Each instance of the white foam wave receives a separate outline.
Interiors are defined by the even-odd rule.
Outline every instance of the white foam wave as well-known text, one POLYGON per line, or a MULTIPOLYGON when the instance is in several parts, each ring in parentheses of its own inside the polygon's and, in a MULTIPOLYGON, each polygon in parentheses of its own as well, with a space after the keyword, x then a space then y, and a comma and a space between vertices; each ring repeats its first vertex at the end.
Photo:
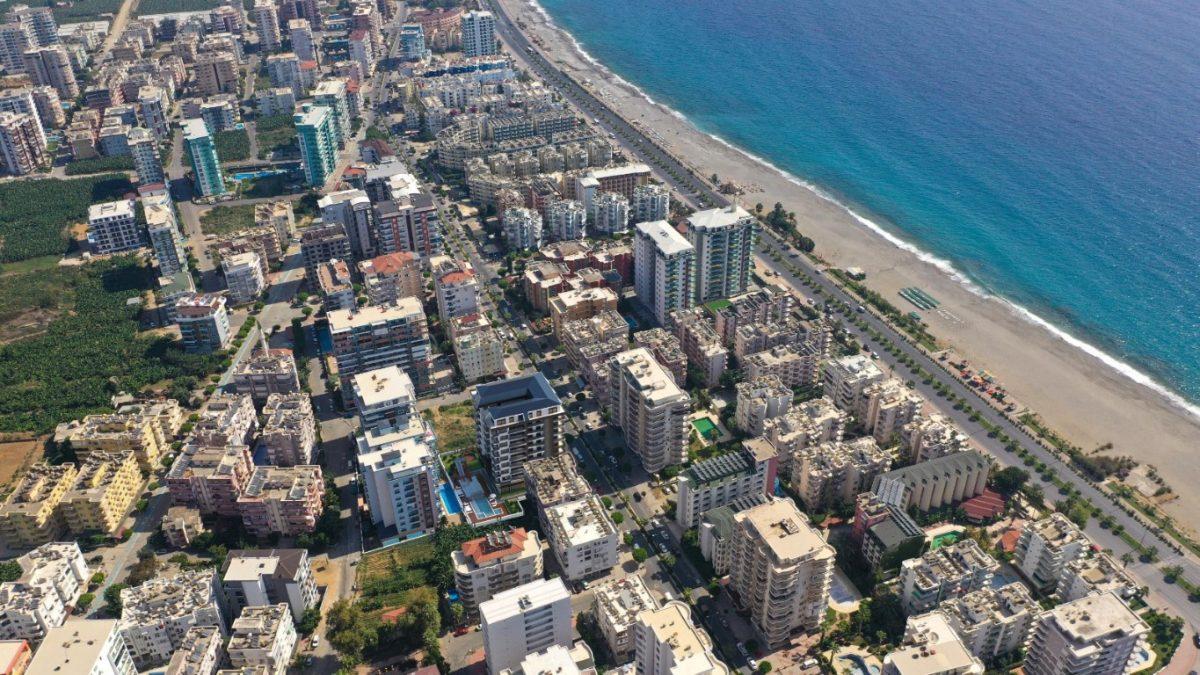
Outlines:
POLYGON ((1200 407, 1130 364, 1075 336, 1027 308, 1004 297, 991 292, 977 283, 947 260, 906 241, 878 223, 860 213, 823 188, 794 175, 763 157, 754 154, 714 134, 702 130, 689 118, 678 110, 657 102, 638 86, 615 73, 589 53, 570 32, 557 25, 546 10, 535 0, 528 0, 528 4, 545 19, 546 24, 566 38, 580 57, 633 91, 648 102, 689 125, 698 132, 776 173, 786 180, 841 208, 859 223, 895 247, 913 255, 923 262, 936 268, 977 296, 997 302, 1018 318, 1047 331, 1053 336, 1090 356, 1124 377, 1160 395, 1176 407, 1200 420, 1200 407))

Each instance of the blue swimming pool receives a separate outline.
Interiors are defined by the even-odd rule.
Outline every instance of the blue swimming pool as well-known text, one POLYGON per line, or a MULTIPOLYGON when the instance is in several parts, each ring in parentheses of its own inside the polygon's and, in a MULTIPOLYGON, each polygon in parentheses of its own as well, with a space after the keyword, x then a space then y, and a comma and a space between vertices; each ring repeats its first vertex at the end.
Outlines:
POLYGON ((445 512, 449 515, 459 515, 463 512, 456 494, 450 484, 444 482, 439 489, 440 497, 445 512))
POLYGON ((273 169, 269 170, 265 170, 246 172, 239 172, 232 175, 233 180, 241 181, 246 180, 250 180, 268 177, 276 175, 286 174, 288 172, 284 170, 273 169))

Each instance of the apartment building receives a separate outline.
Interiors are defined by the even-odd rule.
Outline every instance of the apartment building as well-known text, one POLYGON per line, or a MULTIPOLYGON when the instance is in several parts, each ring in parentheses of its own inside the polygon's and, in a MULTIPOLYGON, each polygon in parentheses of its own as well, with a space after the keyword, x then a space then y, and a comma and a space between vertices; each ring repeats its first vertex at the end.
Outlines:
POLYGON ((96 452, 114 452, 133 451, 141 470, 149 472, 160 467, 160 458, 167 450, 174 433, 165 433, 154 415, 117 414, 88 415, 75 427, 69 430, 69 440, 78 460, 83 461, 96 452))
POLYGON ((412 297, 420 300, 424 298, 425 285, 418 260, 411 252, 396 252, 382 255, 359 263, 358 267, 369 302, 372 306, 389 304, 403 297, 412 297))
POLYGON ((24 675, 60 675, 64 663, 76 664, 79 672, 91 675, 134 675, 138 672, 117 621, 98 620, 78 621, 52 629, 48 632, 42 646, 36 651, 24 675))
POLYGON ((387 367, 360 373, 353 378, 354 407, 358 412, 363 431, 397 428, 406 428, 413 413, 416 395, 412 382, 406 373, 397 366, 387 367))
POLYGON ((749 611, 751 620, 770 649, 779 648, 795 631, 815 629, 824 618, 833 571, 835 553, 790 499, 780 499, 735 514, 731 568, 731 584, 738 606, 749 611))
POLYGON ((225 660, 224 637, 221 630, 214 626, 194 626, 185 633, 180 649, 175 652, 167 666, 166 675, 214 675, 225 660))
POLYGON ((0 639, 41 641, 48 632, 64 623, 87 586, 90 573, 82 552, 76 542, 56 542, 45 544, 16 559, 22 573, 17 580, 0 584, 0 639))
POLYGON ((695 250, 692 244, 664 220, 637 223, 635 227, 634 258, 635 288, 639 301, 644 305, 660 326, 665 326, 672 312, 689 308, 693 305, 693 280, 695 260, 695 250))
POLYGON ((547 508, 544 513, 548 524, 546 532, 548 542, 558 561, 564 575, 569 580, 578 581, 607 572, 618 564, 619 532, 598 496, 590 494, 581 499, 547 508))
POLYGON ((469 11, 461 14, 461 41, 464 56, 468 58, 499 55, 499 48, 495 33, 496 21, 494 16, 491 12, 483 11, 469 11))
POLYGON ((863 556, 872 570, 889 571, 897 568, 902 560, 916 556, 923 550, 925 543, 925 533, 909 515, 897 507, 883 502, 872 493, 863 493, 858 496, 854 526, 857 537, 860 541, 863 556))
POLYGON ((89 246, 93 252, 102 255, 112 254, 144 246, 146 242, 136 218, 135 201, 130 199, 90 205, 88 213, 88 230, 87 235, 89 246))
POLYGON ((260 348, 235 366, 232 381, 236 392, 241 395, 248 395, 256 403, 263 403, 272 395, 288 395, 300 393, 301 389, 296 364, 291 349, 280 349, 260 348))
POLYGON ((532 503, 530 505, 537 510, 540 526, 543 532, 549 531, 549 523, 546 517, 546 510, 552 507, 581 499, 592 492, 591 486, 579 472, 574 457, 570 452, 529 461, 525 463, 525 479, 526 491, 532 503))
POLYGON ((8 640, 0 641, 0 664, 5 664, 1 675, 23 675, 27 670, 32 658, 33 652, 28 642, 23 640, 8 640))
POLYGON ((264 423, 258 445, 259 450, 264 452, 268 463, 286 467, 314 463, 317 447, 317 427, 310 397, 304 393, 290 394, 270 394, 263 408, 264 423))
POLYGON ((633 574, 631 575, 606 581, 594 587, 595 608, 594 614, 611 653, 617 661, 624 662, 636 652, 635 627, 639 616, 644 612, 653 612, 660 608, 641 576, 633 574))
POLYGON ((939 414, 917 417, 903 427, 901 435, 910 458, 916 463, 927 461, 967 450, 970 446, 967 436, 945 416, 939 414))
POLYGON ((524 481, 524 464, 529 461, 559 455, 563 452, 564 427, 566 415, 561 401, 545 376, 540 373, 481 385, 472 390, 472 399, 476 414, 477 443, 482 454, 487 460, 492 477, 498 486, 511 486, 524 481))
POLYGON ((664 185, 649 183, 635 187, 630 204, 630 215, 633 223, 639 223, 666 220, 670 214, 670 192, 664 185))
POLYGON ((739 498, 723 506, 702 513, 698 525, 698 543, 702 556, 712 563, 715 572, 719 575, 728 574, 732 564, 735 520, 736 514, 768 502, 772 499, 764 494, 754 493, 739 498))
POLYGON ((575 200, 554 199, 546 208, 546 229, 553 240, 558 241, 565 241, 582 239, 585 233, 587 215, 581 203, 575 200))
POLYGON ((479 313, 478 292, 478 281, 474 272, 469 266, 444 256, 438 256, 430 261, 439 316, 447 321, 452 318, 479 313))
POLYGON ((116 534, 139 497, 144 483, 135 453, 131 449, 118 452, 92 452, 81 463, 73 485, 63 496, 60 506, 63 519, 73 534, 98 533, 112 536, 116 534))
POLYGON ((171 547, 179 549, 187 548, 198 535, 205 531, 200 512, 196 509, 184 506, 170 506, 163 517, 160 528, 167 542, 171 547))
POLYGON ((602 312, 617 309, 618 301, 617 294, 611 289, 607 287, 586 288, 567 290, 550 299, 549 306, 550 314, 556 336, 561 335, 562 328, 565 323, 593 317, 602 312))
POLYGON ((808 342, 803 343, 779 345, 765 351, 751 354, 744 359, 746 376, 751 379, 768 376, 777 377, 784 386, 803 389, 815 386, 818 382, 821 361, 825 358, 825 353, 815 344, 808 342))
POLYGON ((242 495, 253 471, 253 464, 249 447, 243 444, 231 445, 201 445, 190 443, 185 445, 164 478, 174 504, 195 508, 202 514, 214 514, 233 517, 239 516, 238 498, 242 495))
POLYGON ((419 416, 413 415, 405 426, 369 431, 358 437, 357 461, 362 477, 363 489, 372 521, 377 527, 389 532, 393 527, 400 536, 432 532, 437 526, 440 514, 438 503, 439 465, 435 448, 435 437, 419 416))
POLYGON ((962 596, 979 589, 988 587, 1000 563, 982 550, 973 539, 965 539, 954 544, 930 551, 918 558, 912 558, 902 562, 899 583, 901 602, 907 614, 927 612, 949 599, 962 596))
POLYGON ((479 606, 485 655, 489 675, 498 675, 504 670, 518 668, 527 655, 543 651, 555 645, 568 648, 572 645, 572 612, 569 592, 560 578, 547 580, 541 579, 501 592, 479 606))
MULTIPOLYGON (((1022 648, 1034 619, 1041 611, 1040 605, 1033 599, 1025 585, 1018 581, 998 588, 983 588, 943 602, 936 611, 942 614, 970 652, 978 658, 989 662, 1022 648)), ((915 618, 910 618, 910 629, 915 618)))
POLYGON ((823 512, 853 504, 858 494, 867 491, 877 476, 891 468, 892 456, 878 446, 872 438, 866 437, 848 441, 826 442, 799 450, 785 457, 785 471, 790 474, 792 487, 796 490, 807 508, 812 511, 823 512))
POLYGON ((59 28, 50 7, 32 7, 22 4, 12 6, 6 13, 5 22, 27 25, 32 31, 33 43, 42 46, 57 44, 61 42, 58 32, 59 28))
POLYGON ((790 456, 803 449, 826 442, 838 442, 842 440, 849 418, 849 413, 836 407, 828 397, 819 397, 796 405, 787 413, 778 417, 765 419, 763 425, 763 434, 779 452, 780 456, 790 456))
POLYGON ((687 220, 687 238, 696 251, 696 283, 694 295, 696 304, 702 304, 713 300, 726 298, 745 292, 748 288, 753 259, 753 248, 757 236, 758 220, 739 206, 732 206, 694 212, 687 220))
POLYGON ((311 61, 320 62, 320 52, 317 46, 310 23, 304 19, 290 19, 287 24, 292 48, 298 59, 302 61, 311 61))
POLYGON ((290 537, 313 532, 324 509, 323 498, 325 489, 321 467, 316 465, 297 465, 288 467, 260 466, 255 468, 237 502, 238 511, 247 530, 252 536, 265 537, 275 534, 290 537))
POLYGON ((264 262, 257 252, 247 251, 223 256, 221 262, 221 270, 226 283, 227 291, 227 297, 232 304, 239 305, 251 303, 259 299, 266 286, 266 279, 263 273, 264 262))
POLYGON ((216 626, 224 635, 225 625, 221 612, 216 574, 211 570, 198 570, 180 573, 172 577, 158 577, 135 587, 122 589, 120 595, 122 610, 119 628, 135 664, 140 671, 166 665, 175 651, 181 648, 184 636, 192 626, 216 626))
POLYGON ((886 375, 867 355, 858 354, 832 359, 823 363, 821 368, 824 392, 841 409, 853 413, 859 409, 859 403, 866 388, 872 384, 886 380, 886 375))
POLYGON ((234 550, 229 553, 221 568, 221 589, 228 615, 237 617, 245 608, 280 605, 288 607, 294 621, 299 622, 307 610, 319 606, 320 598, 319 589, 312 571, 308 551, 300 548, 285 549, 266 549, 234 550))
POLYGON ((982 675, 985 670, 983 662, 968 650, 943 614, 937 612, 910 618, 902 644, 884 657, 882 672, 886 675, 982 675))
MULTIPOLYGON (((686 310, 679 310, 670 314, 669 318, 676 331, 691 371, 695 372, 704 386, 710 388, 718 386, 721 378, 728 366, 728 350, 722 343, 705 309, 700 307, 686 310)), ((764 373, 755 373, 751 378, 756 377, 764 373)))
POLYGON ((508 251, 520 251, 535 250, 540 247, 543 240, 543 223, 541 215, 536 211, 521 207, 511 207, 504 211, 502 218, 504 236, 508 251))
POLYGON ((543 557, 540 540, 537 531, 512 528, 504 531, 491 532, 481 537, 468 541, 451 553, 456 587, 464 607, 470 617, 476 614, 480 604, 507 590, 541 579, 543 574, 543 557))
MULTIPOLYGON (((198 193, 203 197, 213 197, 222 195, 227 192, 221 167, 214 140, 203 120, 198 118, 184 120, 184 142, 191 160, 191 165, 193 172, 193 182, 198 193)), ((234 80, 236 88, 236 75, 234 80)))
POLYGON ((663 328, 654 328, 633 334, 632 338, 635 346, 648 350, 659 364, 670 371, 677 385, 681 387, 685 386, 687 375, 687 358, 677 337, 663 328))
POLYGON ((53 541, 65 533, 66 527, 59 507, 63 497, 73 486, 78 469, 72 464, 54 465, 39 463, 31 467, 17 482, 0 507, 0 541, 7 550, 27 550, 53 541))
POLYGON ((559 645, 553 645, 539 652, 527 655, 516 670, 509 669, 501 671, 501 675, 543 675, 551 673, 558 675, 596 675, 595 657, 587 643, 580 639, 569 649, 559 645))
POLYGON ((589 220, 590 230, 595 236, 609 236, 626 231, 628 227, 630 209, 629 200, 623 195, 610 192, 606 192, 596 195, 590 202, 589 220))
POLYGON ((373 233, 377 229, 374 209, 366 192, 358 189, 336 191, 318 199, 318 206, 321 210, 321 216, 324 223, 337 223, 341 225, 349 238, 351 251, 356 260, 374 256, 373 233))
POLYGON ((294 212, 290 201, 276 201, 274 202, 256 204, 254 210, 254 218, 255 228, 269 228, 275 232, 277 240, 282 243, 290 241, 294 235, 295 231, 294 212))
POLYGON ((337 164, 337 140, 332 109, 322 106, 314 106, 306 104, 293 117, 301 154, 301 163, 304 169, 306 184, 311 187, 322 188, 333 174, 337 164))
MULTIPOLYGON (((164 195, 149 195, 142 198, 142 203, 149 240, 161 277, 169 277, 187 269, 188 263, 185 241, 176 221, 174 206, 169 196, 164 195)), ((138 167, 139 178, 145 176, 148 170, 143 163, 134 162, 138 167)), ((149 182, 164 182, 160 168, 157 179, 149 182)), ((152 147, 152 152, 157 158, 157 147, 152 147)), ((141 179, 142 184, 148 184, 147 179, 141 179)), ((138 155, 135 151, 134 156, 136 161, 138 155)))
POLYGON ((192 65, 193 79, 197 93, 203 96, 212 96, 220 94, 236 94, 238 86, 238 59, 230 52, 211 52, 198 55, 192 65))
POLYGON ((468 383, 491 377, 502 376, 508 371, 504 361, 504 342, 498 338, 493 330, 483 333, 474 333, 455 336, 453 340, 453 347, 461 376, 468 383))
POLYGON ((37 118, 31 114, 8 112, 0 112, 0 169, 10 175, 25 175, 38 170, 49 163, 50 158, 47 153, 44 135, 37 118))
POLYGON ((864 388, 856 414, 857 418, 880 445, 887 446, 894 445, 893 440, 900 440, 904 426, 918 418, 924 402, 922 397, 907 387, 903 381, 897 378, 890 378, 871 384, 864 388))
POLYGON ((639 348, 619 353, 611 358, 607 363, 609 391, 606 407, 610 413, 613 424, 622 430, 626 444, 641 461, 646 472, 658 472, 669 466, 686 462, 692 404, 690 396, 680 389, 669 372, 656 361, 646 349, 639 348))
POLYGON ((250 670, 255 669, 268 675, 285 675, 297 642, 297 635, 291 612, 286 604, 247 607, 231 625, 231 635, 226 650, 230 664, 236 669, 250 670))
POLYGON ((877 475, 870 489, 887 502, 907 510, 914 507, 923 512, 958 503, 980 494, 985 490, 992 462, 980 453, 972 450, 954 454, 877 475))
POLYGON ((1130 672, 1134 658, 1150 630, 1149 626, 1118 597, 1112 592, 1081 598, 1042 612, 1038 615, 1026 644, 1025 672, 1031 675, 1121 675, 1130 672))
MULTIPOLYGON (((629 348, 629 325, 621 314, 614 310, 608 310, 588 319, 566 322, 563 326, 560 342, 569 361, 579 372, 594 392, 597 400, 602 402, 608 399, 607 360, 629 348)), ((653 347, 644 347, 654 353, 653 347)))
POLYGON ((785 386, 779 378, 773 375, 760 377, 740 382, 736 386, 736 406, 735 423, 738 429, 751 436, 757 437, 763 435, 766 421, 787 414, 790 410, 794 394, 791 388, 785 386))
POLYGON ((677 675, 684 672, 693 675, 728 675, 731 671, 727 666, 716 658, 711 638, 692 622, 689 605, 677 600, 671 600, 658 609, 641 613, 637 618, 634 628, 635 658, 634 662, 637 675, 677 675))
POLYGON ((425 314, 420 301, 412 297, 399 299, 396 303, 382 307, 366 306, 352 311, 340 310, 327 314, 333 342, 333 351, 338 369, 343 400, 352 404, 353 377, 360 373, 390 366, 398 366, 410 377, 417 391, 422 391, 429 386, 431 351, 425 314))
POLYGON ((1071 520, 1061 513, 1055 512, 1041 520, 1028 524, 1023 528, 1014 553, 1013 564, 1038 592, 1052 594, 1056 591, 1068 564, 1086 555, 1092 547, 1092 541, 1071 520))
POLYGON ((25 73, 25 63, 23 53, 36 45, 36 37, 30 26, 16 22, 7 22, 0 26, 0 59, 7 73, 16 74, 25 73))
POLYGON ((315 291, 317 287, 317 271, 321 265, 334 260, 351 260, 353 255, 350 240, 341 222, 331 222, 313 226, 304 230, 301 236, 301 254, 309 285, 315 291))
POLYGON ((1128 602, 1139 595, 1141 591, 1139 584, 1124 568, 1119 566, 1108 554, 1101 552, 1093 552, 1090 556, 1077 558, 1066 563, 1057 585, 1056 596, 1062 602, 1070 602, 1086 596, 1099 593, 1112 592, 1128 602))
POLYGON ((209 399, 208 404, 200 413, 200 417, 194 424, 191 436, 194 442, 211 445, 230 444, 248 444, 252 442, 259 425, 256 411, 251 398, 247 395, 233 394, 216 394, 209 399))
POLYGON ((685 529, 695 526, 705 512, 724 506, 749 495, 761 495, 768 496, 773 492, 778 466, 777 455, 774 448, 764 439, 757 438, 743 441, 741 447, 734 451, 695 463, 679 475, 676 519, 685 529))
POLYGON ((281 47, 281 35, 279 21, 274 3, 263 0, 256 0, 250 12, 255 24, 255 30, 260 48, 265 52, 275 52, 281 47))
POLYGON ((79 97, 81 91, 76 79, 70 58, 65 48, 59 45, 37 47, 27 50, 22 55, 25 73, 29 76, 34 85, 49 86, 54 88, 62 100, 72 101, 79 97))

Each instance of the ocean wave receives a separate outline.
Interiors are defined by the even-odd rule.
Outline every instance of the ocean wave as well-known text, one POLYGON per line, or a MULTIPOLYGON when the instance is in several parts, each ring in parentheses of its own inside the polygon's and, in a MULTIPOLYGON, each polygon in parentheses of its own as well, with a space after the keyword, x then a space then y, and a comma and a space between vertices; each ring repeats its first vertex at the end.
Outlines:
POLYGON ((875 221, 863 215, 822 187, 798 177, 768 160, 734 144, 719 136, 702 129, 683 113, 655 100, 640 87, 617 74, 589 53, 570 32, 558 25, 537 0, 527 0, 527 4, 545 19, 546 24, 566 38, 580 57, 637 94, 648 102, 689 125, 698 132, 768 169, 785 179, 843 210, 857 222, 895 247, 915 256, 919 260, 934 267, 978 297, 998 303, 1017 318, 1049 332, 1052 336, 1092 357, 1125 378, 1154 392, 1182 411, 1200 420, 1200 407, 1146 373, 1067 331, 1029 309, 985 288, 953 265, 951 261, 940 257, 900 237, 875 221))

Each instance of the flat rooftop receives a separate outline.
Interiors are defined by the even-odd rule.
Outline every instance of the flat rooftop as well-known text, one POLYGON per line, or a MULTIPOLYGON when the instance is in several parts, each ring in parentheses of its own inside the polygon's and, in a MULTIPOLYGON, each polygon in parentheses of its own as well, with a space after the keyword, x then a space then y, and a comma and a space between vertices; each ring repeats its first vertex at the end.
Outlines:
POLYGON ((776 558, 783 561, 799 559, 814 555, 830 547, 812 526, 791 499, 780 499, 743 511, 735 516, 735 521, 748 530, 772 551, 776 558))
POLYGON ((638 232, 652 240, 656 248, 666 255, 674 255, 695 249, 688 240, 664 220, 639 223, 635 226, 638 232))

